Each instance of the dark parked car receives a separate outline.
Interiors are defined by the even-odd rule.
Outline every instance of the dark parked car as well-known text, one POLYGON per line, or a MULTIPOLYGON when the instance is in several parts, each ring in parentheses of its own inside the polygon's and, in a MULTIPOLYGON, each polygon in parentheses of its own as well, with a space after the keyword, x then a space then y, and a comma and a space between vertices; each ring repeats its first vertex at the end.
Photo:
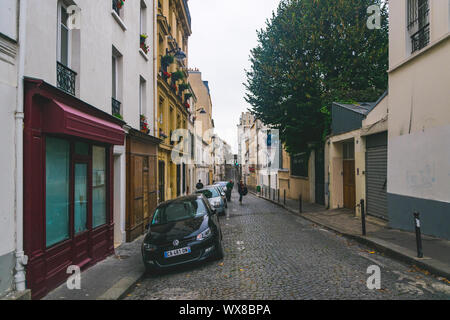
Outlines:
POLYGON ((197 194, 189 196, 182 197, 162 203, 156 209, 151 223, 142 245, 142 254, 144 263, 147 270, 161 269, 191 262, 202 261, 210 258, 219 260, 223 258, 222 237, 217 211, 211 207, 207 199, 202 195, 197 194))

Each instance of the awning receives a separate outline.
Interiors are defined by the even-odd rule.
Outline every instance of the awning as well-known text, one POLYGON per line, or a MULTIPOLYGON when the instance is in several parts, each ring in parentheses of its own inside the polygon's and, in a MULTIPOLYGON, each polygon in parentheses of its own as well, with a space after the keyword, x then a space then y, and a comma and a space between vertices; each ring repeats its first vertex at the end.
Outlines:
POLYGON ((124 140, 125 134, 120 125, 108 121, 86 113, 66 105, 56 100, 51 100, 45 107, 46 109, 43 116, 43 123, 42 127, 43 131, 48 133, 65 134, 100 142, 116 145, 124 145, 124 140))

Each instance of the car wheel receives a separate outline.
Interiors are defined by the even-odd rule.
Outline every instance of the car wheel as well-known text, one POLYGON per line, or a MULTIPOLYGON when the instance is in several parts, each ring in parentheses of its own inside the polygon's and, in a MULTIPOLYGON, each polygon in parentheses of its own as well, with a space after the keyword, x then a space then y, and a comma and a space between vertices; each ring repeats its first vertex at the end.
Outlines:
POLYGON ((223 246, 222 245, 222 241, 218 240, 216 243, 215 261, 216 260, 222 260, 224 256, 223 246))

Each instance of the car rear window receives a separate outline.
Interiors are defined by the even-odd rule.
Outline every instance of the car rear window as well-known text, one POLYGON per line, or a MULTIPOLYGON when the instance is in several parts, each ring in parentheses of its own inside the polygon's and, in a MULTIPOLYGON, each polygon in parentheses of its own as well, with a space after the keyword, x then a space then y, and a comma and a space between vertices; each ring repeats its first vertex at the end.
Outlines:
POLYGON ((165 224, 178 221, 190 219, 203 216, 207 214, 207 209, 202 199, 198 199, 196 200, 189 200, 175 201, 170 203, 165 206, 157 208, 153 216, 152 225, 158 225, 165 224))
POLYGON ((206 189, 198 191, 197 190, 197 194, 201 194, 205 195, 205 197, 209 199, 212 198, 219 197, 219 194, 216 188, 208 188, 210 189, 206 189))

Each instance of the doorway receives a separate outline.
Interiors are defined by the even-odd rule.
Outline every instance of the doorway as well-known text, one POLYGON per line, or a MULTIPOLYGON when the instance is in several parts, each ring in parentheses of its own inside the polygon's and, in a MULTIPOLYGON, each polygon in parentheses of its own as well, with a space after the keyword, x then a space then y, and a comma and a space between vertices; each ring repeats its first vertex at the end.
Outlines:
POLYGON ((354 210, 356 205, 355 168, 354 149, 354 141, 343 143, 343 187, 344 207, 349 209, 354 210))

